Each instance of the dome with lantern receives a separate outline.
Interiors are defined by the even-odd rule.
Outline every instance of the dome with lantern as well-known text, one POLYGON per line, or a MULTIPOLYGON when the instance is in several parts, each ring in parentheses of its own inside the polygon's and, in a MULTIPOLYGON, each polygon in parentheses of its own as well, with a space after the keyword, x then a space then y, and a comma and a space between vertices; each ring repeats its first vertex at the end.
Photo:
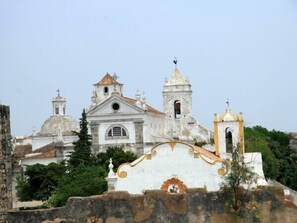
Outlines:
POLYGON ((79 129, 79 123, 71 116, 66 114, 66 99, 60 95, 59 91, 58 90, 58 94, 52 101, 53 111, 53 115, 47 119, 44 123, 41 128, 40 134, 43 135, 58 135, 59 133, 63 135, 72 135, 72 131, 78 131, 79 129))

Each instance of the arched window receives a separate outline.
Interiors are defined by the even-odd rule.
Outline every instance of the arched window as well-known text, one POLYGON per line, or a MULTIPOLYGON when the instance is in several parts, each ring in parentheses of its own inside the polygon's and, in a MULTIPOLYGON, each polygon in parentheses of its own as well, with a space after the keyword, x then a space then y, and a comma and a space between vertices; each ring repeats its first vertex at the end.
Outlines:
POLYGON ((180 119, 181 117, 181 105, 179 100, 176 100, 174 103, 174 114, 176 119, 180 119))
POLYGON ((109 89, 106 85, 104 88, 104 93, 105 95, 109 93, 109 89))
POLYGON ((124 126, 120 125, 112 125, 112 126, 108 128, 106 132, 106 136, 105 138, 109 140, 114 139, 128 139, 129 137, 127 129, 124 126))
POLYGON ((233 144, 232 133, 230 128, 226 128, 225 132, 226 142, 226 152, 228 153, 232 153, 233 149, 233 144))

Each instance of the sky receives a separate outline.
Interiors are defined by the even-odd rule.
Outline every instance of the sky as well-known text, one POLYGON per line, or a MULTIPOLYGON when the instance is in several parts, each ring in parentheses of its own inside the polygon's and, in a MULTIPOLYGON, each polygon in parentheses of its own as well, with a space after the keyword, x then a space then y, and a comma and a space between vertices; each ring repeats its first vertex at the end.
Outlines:
POLYGON ((148 104, 163 111, 162 91, 165 79, 172 75, 174 68, 173 59, 177 56, 180 73, 189 78, 193 92, 193 115, 198 122, 208 128, 213 130, 213 117, 214 113, 223 114, 227 106, 225 101, 229 99, 231 109, 235 113, 243 112, 246 126, 262 125, 270 130, 274 129, 282 131, 297 131, 297 0, 191 0, 185 1, 161 0, 111 0, 107 1, 95 0, 31 0, 14 1, 0 0, 0 102, 11 107, 11 131, 13 136, 30 135, 34 129, 39 132, 44 121, 52 115, 52 100, 57 94, 57 88, 67 100, 67 113, 78 120, 81 116, 82 110, 90 106, 93 87, 107 72, 119 75, 119 82, 124 84, 124 95, 133 98, 137 90, 145 92, 148 104))

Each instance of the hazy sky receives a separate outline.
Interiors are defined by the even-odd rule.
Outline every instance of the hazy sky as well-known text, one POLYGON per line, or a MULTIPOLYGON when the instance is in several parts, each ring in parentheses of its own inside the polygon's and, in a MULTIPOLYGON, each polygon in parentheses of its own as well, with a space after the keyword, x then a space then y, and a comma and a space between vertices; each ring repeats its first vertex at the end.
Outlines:
POLYGON ((188 77, 192 85, 193 95, 193 114, 197 121, 208 128, 213 129, 213 113, 225 113, 226 101, 229 97, 232 110, 236 113, 243 112, 246 126, 262 125, 267 128, 285 131, 297 131, 297 0, 291 0, 198 0, 184 1, 152 0, 112 0, 104 1, 72 0, 14 1, 0 0, 0 102, 10 106, 12 135, 30 135, 34 127, 39 132, 43 123, 52 113, 51 99, 57 95, 56 89, 60 89, 61 95, 67 98, 67 113, 79 120, 83 108, 90 107, 93 87, 107 72, 115 73, 120 76, 119 82, 124 83, 124 95, 134 98, 137 89, 145 92, 149 104, 162 111, 162 90, 165 78, 170 77, 174 69, 173 58, 178 57, 178 67, 182 74, 188 77))

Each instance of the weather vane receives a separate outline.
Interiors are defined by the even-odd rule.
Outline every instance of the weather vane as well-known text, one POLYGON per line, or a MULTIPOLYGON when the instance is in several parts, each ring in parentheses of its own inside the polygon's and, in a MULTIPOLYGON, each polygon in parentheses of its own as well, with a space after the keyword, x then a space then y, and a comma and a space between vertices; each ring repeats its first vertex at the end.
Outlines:
POLYGON ((175 57, 173 61, 174 65, 175 63, 175 68, 177 68, 177 63, 178 61, 176 57, 175 57))
POLYGON ((228 97, 226 102, 227 106, 227 109, 229 109, 230 103, 229 104, 229 99, 228 97))
POLYGON ((57 89, 58 96, 60 96, 60 91, 61 90, 57 89))

